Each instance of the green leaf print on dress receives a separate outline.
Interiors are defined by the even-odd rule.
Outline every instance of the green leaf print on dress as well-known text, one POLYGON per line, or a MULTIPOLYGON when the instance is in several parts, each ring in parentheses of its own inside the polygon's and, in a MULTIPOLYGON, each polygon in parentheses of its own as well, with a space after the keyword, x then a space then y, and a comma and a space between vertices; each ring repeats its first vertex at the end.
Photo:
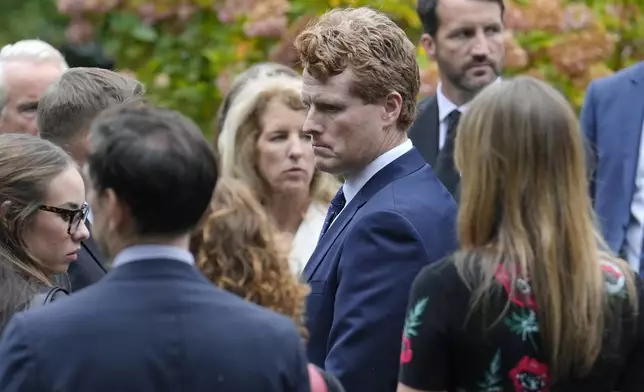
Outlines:
MULTIPOLYGON (((499 348, 496 352, 493 358, 487 371, 485 372, 484 379, 477 384, 478 388, 476 392, 503 392, 503 388, 501 384, 503 379, 500 373, 501 369, 501 352, 499 348)), ((465 388, 457 388, 455 392, 468 392, 465 388)))
POLYGON ((529 340, 534 349, 537 350, 537 346, 532 335, 539 332, 539 327, 534 310, 525 308, 520 308, 520 309, 511 313, 510 316, 505 318, 505 323, 513 333, 520 335, 523 341, 529 340))
POLYGON ((418 335, 416 328, 422 324, 421 317, 425 310, 428 301, 428 297, 424 297, 415 303, 415 305, 410 309, 404 325, 400 361, 401 364, 405 364, 411 362, 413 356, 413 352, 410 338, 418 335))
POLYGON ((502 377, 500 374, 501 366, 501 352, 499 348, 494 356, 490 364, 489 368, 486 372, 483 381, 478 383, 478 387, 480 388, 480 392, 502 392, 503 390, 501 385, 502 377))

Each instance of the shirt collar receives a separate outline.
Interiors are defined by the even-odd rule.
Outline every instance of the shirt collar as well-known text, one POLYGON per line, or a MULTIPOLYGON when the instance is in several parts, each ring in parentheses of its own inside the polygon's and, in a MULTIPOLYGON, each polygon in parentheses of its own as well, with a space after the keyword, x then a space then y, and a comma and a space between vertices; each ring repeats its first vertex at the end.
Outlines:
POLYGON ((191 265, 195 264, 194 256, 187 250, 173 246, 163 245, 136 245, 125 248, 117 254, 113 262, 113 267, 141 260, 154 259, 171 259, 186 263, 191 265))
POLYGON ((343 192, 346 200, 345 204, 348 204, 371 178, 382 169, 395 160, 406 153, 413 148, 412 140, 407 139, 405 142, 384 153, 373 161, 371 163, 355 176, 348 177, 343 186, 343 192))
MULTIPOLYGON (((468 105, 467 103, 463 105, 459 106, 455 104, 443 94, 442 88, 442 84, 443 83, 439 82, 436 95, 437 99, 439 118, 439 122, 443 123, 449 115, 451 113, 455 110, 457 110, 463 113, 467 110, 468 105)), ((501 81, 499 76, 493 83, 501 81)))

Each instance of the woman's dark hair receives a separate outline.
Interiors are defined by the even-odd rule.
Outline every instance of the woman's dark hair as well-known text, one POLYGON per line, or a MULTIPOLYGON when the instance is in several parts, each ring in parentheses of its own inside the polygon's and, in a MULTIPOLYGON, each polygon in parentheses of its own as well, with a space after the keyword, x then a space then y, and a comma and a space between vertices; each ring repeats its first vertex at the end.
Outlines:
POLYGON ((13 314, 26 306, 39 287, 54 285, 53 276, 39 259, 30 253, 24 241, 24 236, 31 226, 39 208, 44 202, 49 185, 54 178, 68 168, 75 165, 72 159, 59 147, 48 141, 25 134, 1 134, 0 139, 0 195, 0 329, 13 314))

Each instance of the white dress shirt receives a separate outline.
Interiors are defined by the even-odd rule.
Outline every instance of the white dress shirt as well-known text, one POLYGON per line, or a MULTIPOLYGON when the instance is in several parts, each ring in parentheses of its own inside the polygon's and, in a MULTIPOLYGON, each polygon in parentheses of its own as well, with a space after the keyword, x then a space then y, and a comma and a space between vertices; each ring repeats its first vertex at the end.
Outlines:
POLYGON ((443 94, 442 89, 442 85, 440 82, 437 89, 438 119, 439 117, 439 151, 443 148, 446 138, 447 134, 447 118, 454 110, 458 110, 461 114, 465 112, 467 104, 459 107, 450 100, 443 94))
POLYGON ((142 260, 155 259, 169 259, 176 260, 180 262, 184 262, 191 265, 195 264, 194 256, 188 251, 184 249, 172 246, 164 245, 135 245, 126 248, 119 252, 114 259, 112 266, 115 268, 122 265, 142 260))
POLYGON ((381 170, 388 165, 412 149, 413 147, 411 140, 407 139, 405 142, 384 153, 373 161, 358 174, 347 178, 343 186, 343 192, 346 200, 345 205, 348 205, 350 202, 370 179, 381 170))
POLYGON ((642 245, 644 238, 644 124, 642 124, 642 130, 640 138, 640 145, 635 178, 635 187, 633 197, 630 208, 631 214, 631 218, 627 227, 624 247, 624 251, 626 258, 630 265, 636 272, 640 273, 640 259, 642 251, 642 245))
MULTIPOLYGON (((438 107, 439 129, 439 150, 442 149, 446 139, 447 131, 447 118, 454 110, 458 110, 462 115, 467 109, 468 104, 466 104, 459 106, 455 104, 442 93, 442 83, 438 83, 436 95, 438 107)), ((501 78, 497 78, 493 83, 501 82, 501 78)))

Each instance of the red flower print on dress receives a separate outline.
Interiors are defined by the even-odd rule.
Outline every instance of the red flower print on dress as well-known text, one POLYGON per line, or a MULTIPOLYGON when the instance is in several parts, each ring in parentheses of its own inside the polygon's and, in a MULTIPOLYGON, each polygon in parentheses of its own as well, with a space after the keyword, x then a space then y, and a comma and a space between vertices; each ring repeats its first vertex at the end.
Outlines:
POLYGON ((498 283, 502 284, 511 302, 521 307, 527 308, 536 309, 536 304, 533 298, 529 282, 525 279, 519 276, 516 279, 514 289, 511 289, 511 277, 505 266, 499 265, 496 271, 495 276, 498 283))
POLYGON ((550 380, 547 366, 528 356, 524 356, 515 367, 511 370, 509 374, 514 386, 515 392, 547 392, 549 389, 549 384, 550 380))
POLYGON ((400 358, 400 362, 401 364, 405 364, 411 362, 413 355, 413 353, 411 349, 411 343, 409 339, 409 338, 403 336, 401 353, 400 358))
POLYGON ((601 267, 604 274, 604 280, 605 288, 608 293, 612 295, 625 295, 626 293, 625 289, 626 279, 620 268, 616 264, 606 261, 602 263, 601 267))
POLYGON ((411 362, 413 354, 411 343, 411 337, 414 337, 418 335, 418 329, 422 324, 422 319, 421 319, 427 305, 428 297, 424 297, 416 302, 409 310, 405 322, 403 332, 401 349, 400 362, 401 365, 411 362))

